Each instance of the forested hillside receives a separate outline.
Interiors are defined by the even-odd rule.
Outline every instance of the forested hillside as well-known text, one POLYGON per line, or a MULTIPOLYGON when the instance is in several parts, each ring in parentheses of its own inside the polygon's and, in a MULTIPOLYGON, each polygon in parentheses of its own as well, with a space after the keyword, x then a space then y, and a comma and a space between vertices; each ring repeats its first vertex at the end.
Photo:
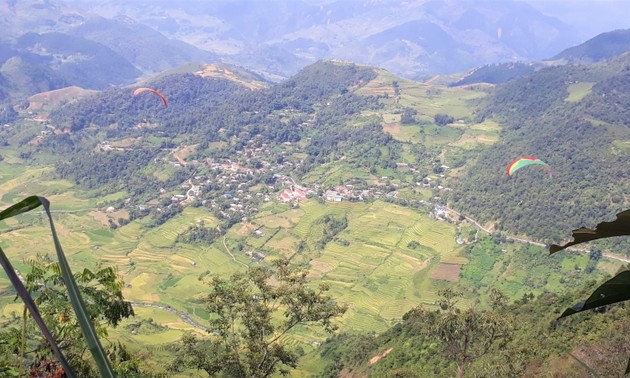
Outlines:
POLYGON ((627 194, 630 190, 630 174, 628 170, 630 127, 629 67, 630 56, 626 55, 612 62, 594 66, 566 66, 543 69, 530 75, 496 88, 481 112, 483 116, 493 118, 503 125, 500 142, 481 152, 480 158, 459 178, 449 202, 466 214, 473 214, 479 219, 507 232, 530 235, 542 240, 559 240, 571 229, 583 225, 594 225, 598 220, 611 216, 628 206, 627 194), (551 166, 551 176, 541 169, 522 170, 509 178, 505 173, 505 167, 518 156, 536 156, 551 166))
MULTIPOLYGON (((545 241, 561 239, 571 229, 584 224, 591 224, 627 206, 630 181, 626 167, 629 154, 630 122, 627 56, 613 62, 594 66, 564 66, 547 68, 515 81, 496 87, 477 110, 476 121, 493 120, 503 125, 499 142, 470 154, 463 174, 449 179, 454 190, 447 198, 454 208, 508 233, 527 235, 545 241), (542 170, 527 169, 511 177, 505 175, 505 168, 516 156, 536 156, 551 166, 551 176, 542 170)), ((344 156, 346 162, 369 172, 376 167, 395 167, 401 161, 400 148, 387 146, 400 143, 381 131, 382 120, 366 118, 360 128, 347 127, 347 121, 368 110, 377 111, 381 106, 376 96, 356 96, 352 88, 364 85, 376 76, 370 69, 319 62, 287 81, 263 90, 252 91, 227 80, 204 78, 192 74, 168 76, 152 84, 169 98, 170 106, 165 108, 151 96, 131 96, 131 89, 113 89, 91 99, 67 106, 53 113, 51 119, 58 128, 69 128, 73 134, 51 136, 39 147, 56 149, 65 144, 82 151, 74 153, 69 163, 58 168, 60 173, 86 185, 133 185, 133 180, 120 180, 126 169, 94 169, 90 160, 105 162, 82 141, 89 135, 101 135, 107 139, 159 136, 162 149, 184 143, 199 145, 194 156, 198 160, 211 156, 229 158, 252 143, 278 144, 299 142, 304 155, 293 161, 296 174, 305 175, 318 166, 344 156), (99 173, 108 177, 86 179, 83 172, 99 173), (221 142, 221 147, 210 152, 205 147, 212 142, 221 142)), ((160 151, 148 148, 129 154, 108 153, 126 161, 139 153, 147 163, 160 151)), ((413 162, 418 163, 433 155, 420 143, 415 143, 413 162)))
MULTIPOLYGON (((560 310, 571 305, 574 294, 566 295, 545 294, 538 297, 527 295, 513 303, 495 310, 495 315, 507 321, 510 326, 504 330, 510 336, 501 342, 492 345, 486 353, 482 353, 467 367, 465 377, 532 377, 536 376, 589 377, 593 371, 606 377, 620 376, 627 363, 627 352, 630 348, 630 344, 624 334, 630 325, 628 307, 616 307, 556 321, 560 310)), ((445 323, 444 312, 428 309, 420 306, 404 314, 403 321, 381 335, 342 333, 330 339, 321 346, 320 356, 328 363, 319 377, 401 377, 414 378, 455 376, 457 369, 454 356, 449 353, 441 342, 426 331, 434 332, 445 323)), ((578 295, 586 296, 591 287, 580 289, 578 295)), ((470 340, 471 345, 478 341, 470 340)), ((480 333, 476 337, 483 338, 480 333)))
POLYGON ((623 30, 616 30, 598 35, 579 45, 567 49, 556 55, 551 59, 563 59, 575 63, 580 62, 584 63, 593 62, 598 62, 612 58, 616 56, 630 51, 630 28, 623 30))
MULTIPOLYGON (((51 136, 39 147, 57 152, 62 145, 75 151, 68 164, 60 166, 59 171, 63 176, 69 175, 84 185, 130 184, 129 180, 121 180, 121 175, 138 173, 112 167, 104 170, 103 153, 92 152, 95 141, 90 146, 79 142, 89 139, 88 135, 100 135, 108 139, 114 139, 158 135, 163 142, 159 146, 165 148, 180 143, 199 144, 195 158, 200 159, 210 156, 229 158, 253 143, 280 144, 286 142, 308 142, 305 146, 306 157, 300 160, 301 173, 306 173, 317 165, 332 159, 343 150, 359 164, 391 164, 377 159, 364 160, 370 153, 367 145, 384 147, 392 141, 378 126, 376 121, 352 131, 342 126, 345 120, 363 110, 380 108, 375 97, 358 96, 349 91, 353 86, 367 83, 375 75, 370 69, 323 63, 312 66, 290 80, 269 89, 252 91, 225 79, 204 78, 190 74, 168 76, 152 84, 169 98, 169 107, 165 108, 152 97, 134 97, 129 89, 113 89, 91 99, 67 106, 52 113, 51 120, 58 128, 68 128, 72 134, 51 136), (211 142, 221 142, 221 147, 212 151, 206 149, 211 142), (96 169, 90 164, 99 164, 103 169, 96 169), (89 172, 92 178, 84 180, 89 172)), ((137 150, 134 154, 109 152, 122 162, 122 166, 137 166, 131 162, 136 154, 142 154, 145 165, 160 151, 154 148, 137 150)))

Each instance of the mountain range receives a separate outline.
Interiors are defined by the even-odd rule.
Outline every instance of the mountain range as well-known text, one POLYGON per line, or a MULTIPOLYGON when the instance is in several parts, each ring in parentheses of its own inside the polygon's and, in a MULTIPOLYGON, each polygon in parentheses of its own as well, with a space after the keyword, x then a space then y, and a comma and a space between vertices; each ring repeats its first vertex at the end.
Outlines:
MULTIPOLYGON (((503 61, 542 59, 578 42, 575 29, 551 17, 546 16, 527 4, 513 1, 445 1, 441 0, 404 2, 396 1, 297 1, 275 0, 262 2, 240 1, 222 1, 214 2, 190 1, 183 5, 165 1, 127 1, 111 0, 103 2, 91 2, 90 10, 106 17, 128 16, 161 32, 168 37, 185 41, 205 50, 214 52, 225 60, 273 75, 287 76, 295 73, 302 67, 319 59, 339 59, 385 68, 397 74, 409 77, 458 72, 476 66, 503 61)), ((85 2, 76 3, 85 6, 85 2)))
POLYGON ((241 1, 190 1, 183 4, 164 1, 129 1, 110 0, 105 2, 37 0, 1 0, 0 5, 0 25, 4 32, 0 42, 0 73, 10 88, 29 94, 70 85, 101 89, 111 85, 128 84, 142 76, 196 61, 211 62, 222 61, 245 67, 273 80, 285 79, 317 60, 339 59, 384 68, 398 75, 415 78, 466 71, 474 67, 502 62, 527 61, 549 57, 578 42, 575 28, 543 14, 527 4, 514 1, 450 1, 442 0, 409 2, 379 1, 295 1, 277 0, 261 2, 241 1))

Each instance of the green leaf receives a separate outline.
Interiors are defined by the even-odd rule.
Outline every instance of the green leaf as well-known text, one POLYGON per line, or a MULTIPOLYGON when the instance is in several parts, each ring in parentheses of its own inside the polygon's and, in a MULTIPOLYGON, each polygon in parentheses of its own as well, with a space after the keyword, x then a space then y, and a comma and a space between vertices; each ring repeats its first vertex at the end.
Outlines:
POLYGON ((58 259, 71 302, 89 349, 98 367, 101 377, 114 377, 113 371, 88 314, 87 309, 63 251, 57 235, 55 229, 50 210, 50 203, 45 197, 37 197, 40 201, 45 210, 48 217, 52 235, 58 259))
POLYGON ((15 216, 29 211, 34 209, 41 205, 44 209, 48 218, 58 260, 72 306, 90 351, 98 367, 101 377, 114 377, 113 371, 90 319, 84 302, 59 241, 50 210, 50 203, 46 198, 38 196, 31 196, 8 208, 0 213, 0 220, 15 216))
POLYGON ((42 205, 42 203, 37 196, 30 196, 4 210, 0 214, 0 221, 20 214, 25 213, 38 207, 42 205))
POLYGON ((595 229, 581 228, 573 230, 573 235, 574 241, 565 244, 561 246, 555 244, 550 246, 550 253, 552 254, 574 245, 598 239, 619 236, 630 235, 630 210, 626 210, 617 214, 617 218, 615 221, 599 223, 595 229))
POLYGON ((625 271, 620 273, 597 288, 588 299, 579 303, 572 307, 567 309, 561 314, 560 318, 568 316, 573 314, 602 306, 624 301, 630 299, 630 271, 625 271))
POLYGON ((24 286, 20 279, 17 275, 15 270, 2 249, 0 247, 0 262, 15 289, 22 300, 25 304, 39 328, 51 347, 54 354, 63 367, 65 372, 68 377, 73 377, 75 376, 73 371, 67 360, 61 351, 50 331, 47 327, 34 301, 28 291, 24 286))

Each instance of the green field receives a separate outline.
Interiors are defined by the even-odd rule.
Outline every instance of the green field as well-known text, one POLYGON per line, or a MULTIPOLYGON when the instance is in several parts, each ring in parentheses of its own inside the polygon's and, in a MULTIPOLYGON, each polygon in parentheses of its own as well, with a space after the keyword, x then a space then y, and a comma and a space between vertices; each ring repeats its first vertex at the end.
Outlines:
POLYGON ((586 96, 591 93, 591 89, 595 83, 593 82, 578 82, 580 83, 575 83, 568 86, 568 95, 565 101, 570 102, 575 102, 579 101, 586 96))
POLYGON ((301 240, 306 240, 309 250, 294 256, 294 262, 308 262, 312 278, 329 284, 334 297, 349 305, 350 309, 341 321, 343 329, 364 331, 369 330, 383 330, 407 311, 421 302, 432 303, 436 289, 429 281, 430 274, 423 274, 424 279, 414 280, 418 273, 431 269, 429 262, 432 258, 461 259, 461 248, 455 244, 455 226, 445 223, 437 223, 421 212, 379 201, 372 203, 334 203, 322 204, 314 200, 300 202, 300 209, 294 209, 281 213, 254 218, 252 222, 269 227, 279 227, 283 229, 261 246, 259 242, 247 242, 262 250, 276 250, 277 246, 291 255, 291 247, 301 240), (346 247, 330 241, 323 250, 318 250, 315 245, 323 233, 319 219, 326 215, 345 216, 348 220, 348 227, 336 236, 350 242, 346 247), (413 250, 406 246, 414 239, 422 246, 413 250))

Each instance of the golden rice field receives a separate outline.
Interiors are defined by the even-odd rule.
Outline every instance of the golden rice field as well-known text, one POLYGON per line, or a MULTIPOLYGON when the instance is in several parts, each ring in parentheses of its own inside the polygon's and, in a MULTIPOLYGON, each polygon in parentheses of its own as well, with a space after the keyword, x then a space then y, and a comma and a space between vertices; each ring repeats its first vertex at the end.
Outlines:
MULTIPOLYGON (((298 209, 276 204, 263 204, 260 213, 245 224, 236 224, 226 235, 224 246, 222 237, 212 245, 193 245, 177 242, 177 237, 193 225, 215 226, 218 222, 206 209, 189 207, 160 226, 148 228, 145 220, 137 220, 112 230, 103 221, 107 216, 97 200, 83 198, 78 192, 68 191, 69 183, 45 181, 46 169, 30 169, 12 178, 0 177, 0 199, 5 207, 29 194, 27 183, 36 176, 46 184, 32 186, 37 189, 46 186, 44 193, 53 200, 52 208, 58 212, 53 215, 62 245, 74 269, 93 268, 98 264, 117 267, 125 282, 124 295, 130 301, 171 306, 204 323, 193 303, 208 290, 198 278, 202 275, 215 274, 226 276, 256 263, 245 255, 245 251, 260 251, 271 259, 284 256, 310 269, 310 279, 315 283, 327 283, 330 287, 330 295, 348 306, 348 312, 338 320, 341 330, 383 331, 410 309, 421 303, 430 304, 435 302, 440 285, 435 283, 433 271, 441 264, 466 264, 466 258, 460 255, 462 250, 455 242, 456 231, 453 225, 433 220, 424 212, 379 201, 368 203, 321 203, 313 199, 301 202, 298 209), (321 250, 317 246, 323 235, 322 218, 326 215, 348 218, 348 227, 338 234, 348 245, 331 241, 321 250), (296 254, 297 245, 306 241, 306 250, 296 254), (411 241, 419 242, 419 247, 409 248, 411 241), (237 242, 245 247, 240 251, 234 248, 237 242), (252 231, 263 230, 263 236, 256 236, 252 231)), ((36 212, 3 222, 0 226, 14 228, 0 235, 0 242, 19 270, 25 267, 24 261, 38 254, 55 254, 44 215, 36 212)), ((150 335, 131 335, 119 328, 112 336, 133 343, 142 343, 160 350, 160 345, 177 339, 190 327, 174 315, 159 309, 138 308, 138 318, 150 317, 168 328, 163 332, 150 335)), ((327 336, 305 327, 286 337, 290 344, 300 345, 307 351, 327 336)), ((4 301, 1 307, 3 317, 21 311, 21 305, 4 301)), ((0 288, 9 287, 6 279, 0 277, 0 288)), ((123 198, 125 193, 116 193, 112 198, 123 198)))

